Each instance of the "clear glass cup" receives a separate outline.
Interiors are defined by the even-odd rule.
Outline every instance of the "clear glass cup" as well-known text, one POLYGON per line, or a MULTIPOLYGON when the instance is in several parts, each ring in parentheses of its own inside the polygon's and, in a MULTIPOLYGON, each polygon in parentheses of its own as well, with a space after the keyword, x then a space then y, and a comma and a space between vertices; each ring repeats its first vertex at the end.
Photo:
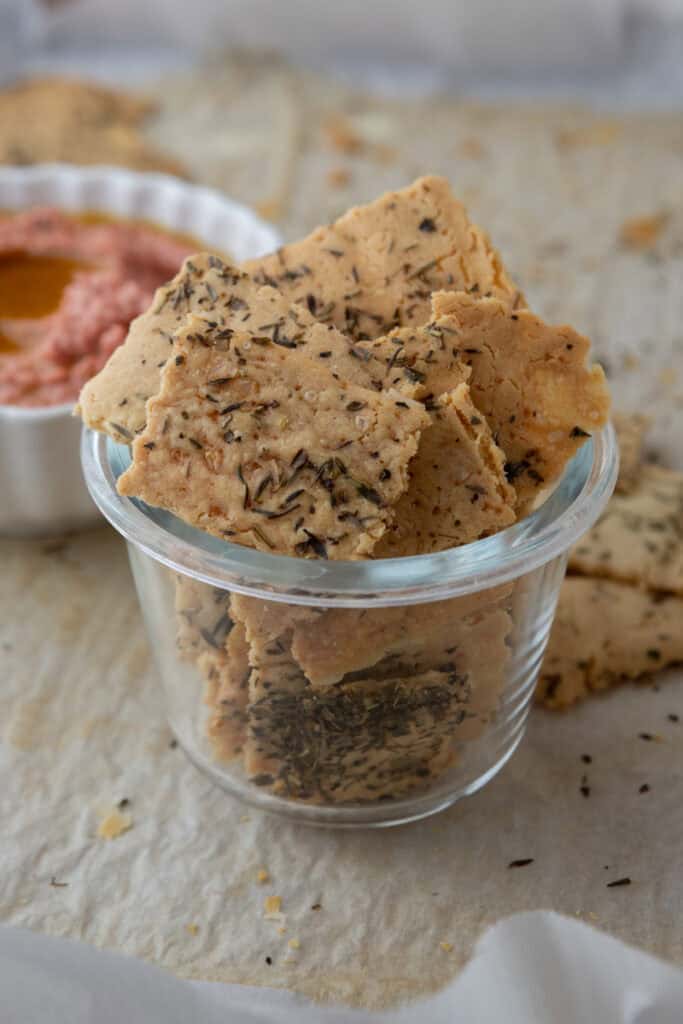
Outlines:
POLYGON ((257 806, 308 823, 342 827, 393 825, 425 817, 478 790, 502 768, 521 740, 570 548, 600 515, 614 487, 619 457, 610 425, 579 450, 554 491, 533 514, 490 538, 437 554, 385 560, 348 562, 298 559, 255 551, 222 541, 140 501, 119 496, 114 483, 130 461, 129 450, 96 433, 83 431, 82 460, 87 486, 103 514, 126 539, 142 611, 164 691, 170 725, 191 761, 229 792, 257 806))

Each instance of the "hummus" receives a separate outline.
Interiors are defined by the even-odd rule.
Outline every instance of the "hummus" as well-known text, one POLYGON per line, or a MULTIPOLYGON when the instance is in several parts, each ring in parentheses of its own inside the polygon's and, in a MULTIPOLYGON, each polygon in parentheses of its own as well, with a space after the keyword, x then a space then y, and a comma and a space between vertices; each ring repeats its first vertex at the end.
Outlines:
POLYGON ((182 261, 193 249, 193 244, 143 224, 68 215, 54 208, 37 209, 0 219, 0 405, 45 406, 74 401, 84 383, 102 368, 115 348, 125 340, 130 321, 147 309, 158 286, 174 275, 182 261))

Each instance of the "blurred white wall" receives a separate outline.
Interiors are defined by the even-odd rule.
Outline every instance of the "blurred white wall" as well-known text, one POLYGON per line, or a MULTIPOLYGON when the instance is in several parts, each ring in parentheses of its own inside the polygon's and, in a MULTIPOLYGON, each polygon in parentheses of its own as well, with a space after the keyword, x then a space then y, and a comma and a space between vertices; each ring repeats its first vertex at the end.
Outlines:
POLYGON ((319 64, 334 62, 359 63, 378 57, 388 62, 435 63, 442 67, 495 69, 579 67, 614 61, 620 52, 624 0, 390 0, 252 0, 106 0, 18 0, 31 19, 34 38, 46 45, 137 44, 160 44, 201 49, 229 45, 277 49, 298 60, 319 64))

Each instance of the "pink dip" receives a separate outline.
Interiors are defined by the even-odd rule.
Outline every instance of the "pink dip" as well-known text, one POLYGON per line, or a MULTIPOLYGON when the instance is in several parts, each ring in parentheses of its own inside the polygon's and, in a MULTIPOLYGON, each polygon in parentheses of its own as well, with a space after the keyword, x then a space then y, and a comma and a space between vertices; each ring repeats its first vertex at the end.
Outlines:
POLYGON ((114 349, 125 339, 130 321, 150 307, 155 289, 174 275, 185 257, 197 249, 154 228, 124 221, 82 222, 55 209, 43 208, 0 219, 0 275, 3 261, 20 252, 34 256, 64 257, 87 265, 76 270, 61 294, 61 300, 55 311, 39 318, 0 319, 0 332, 19 346, 17 351, 0 354, 0 405, 45 406, 75 401, 83 384, 102 367, 114 349))

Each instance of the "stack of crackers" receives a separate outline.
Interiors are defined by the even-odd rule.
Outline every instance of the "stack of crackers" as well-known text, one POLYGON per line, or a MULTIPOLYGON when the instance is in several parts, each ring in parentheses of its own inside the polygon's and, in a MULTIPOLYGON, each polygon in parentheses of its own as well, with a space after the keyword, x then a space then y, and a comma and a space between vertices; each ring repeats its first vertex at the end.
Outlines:
POLYGON ((548 648, 537 688, 538 701, 550 709, 566 708, 594 692, 605 690, 623 681, 650 677, 653 672, 683 661, 683 473, 650 463, 643 459, 643 439, 649 421, 642 415, 614 416, 622 457, 616 491, 599 523, 582 538, 570 554, 568 578, 564 582, 548 648))
MULTIPOLYGON (((351 559, 415 555, 441 551, 491 535, 527 513, 581 445, 607 418, 609 401, 602 369, 587 364, 589 341, 568 327, 550 327, 529 311, 484 232, 470 222, 444 179, 429 177, 350 212, 304 239, 237 268, 208 253, 192 257, 132 326, 126 342, 81 393, 79 411, 88 425, 132 446, 132 464, 118 481, 119 491, 168 510, 195 527, 258 550, 304 558, 351 559)), ((472 735, 488 714, 503 684, 511 620, 499 594, 414 608, 353 612, 290 606, 220 594, 184 578, 177 583, 180 653, 196 661, 208 682, 207 700, 215 710, 209 729, 221 757, 242 757, 250 779, 298 799, 353 800, 397 796, 443 771, 452 758, 452 734, 472 735)))

